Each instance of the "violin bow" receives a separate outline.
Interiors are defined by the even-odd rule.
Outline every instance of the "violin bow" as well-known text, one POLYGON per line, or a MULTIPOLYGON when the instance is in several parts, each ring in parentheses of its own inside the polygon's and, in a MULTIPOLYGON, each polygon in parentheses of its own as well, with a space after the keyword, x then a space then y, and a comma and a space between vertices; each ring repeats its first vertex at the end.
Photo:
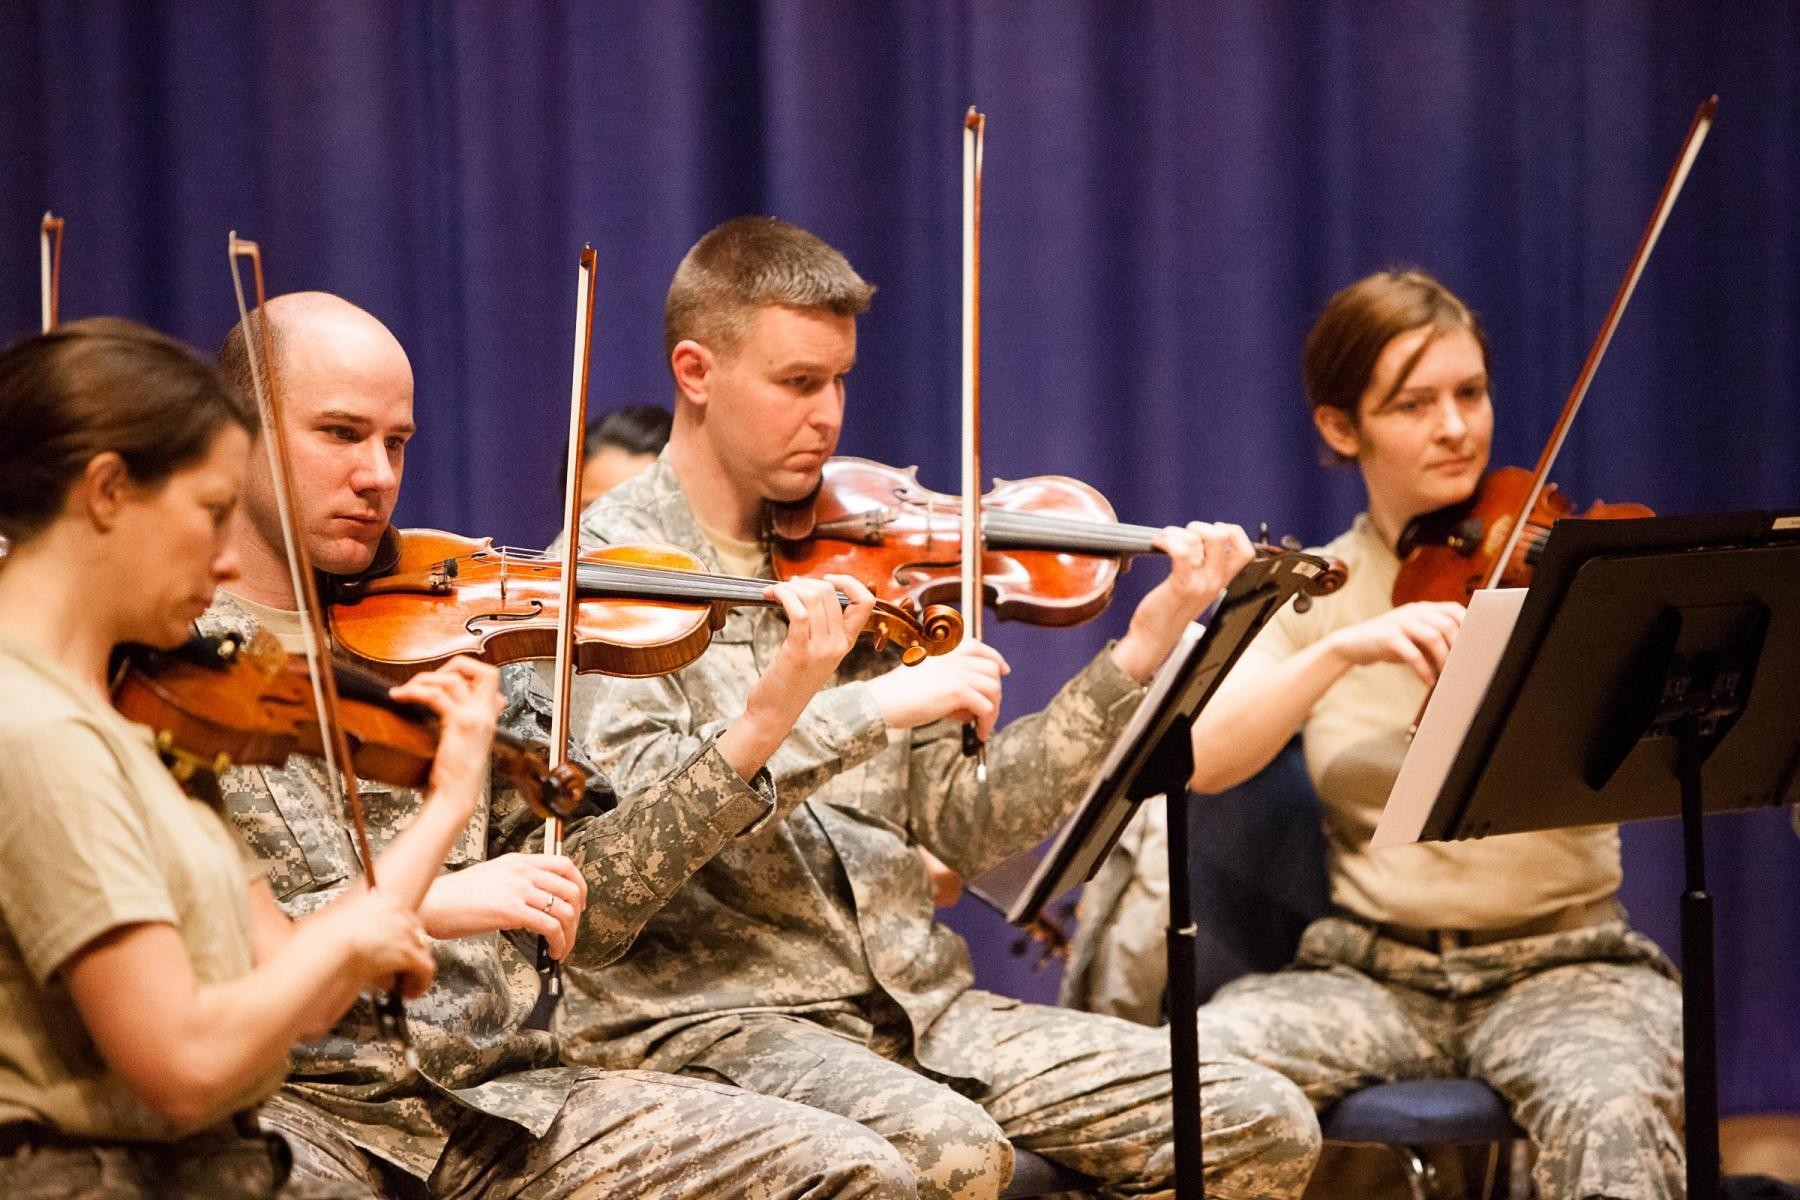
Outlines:
MULTIPOLYGON (((580 553, 581 480, 584 467, 590 371, 590 351, 595 304, 597 256, 591 245, 584 245, 578 266, 565 499, 565 543, 562 554, 561 595, 555 663, 555 689, 551 721, 551 768, 560 769, 570 761, 570 724, 577 616, 579 603, 577 570, 580 553)), ((540 987, 538 1000, 523 1025, 528 1028, 548 1031, 564 988, 559 964, 551 955, 547 940, 539 937, 535 965, 540 987)), ((562 854, 563 823, 553 816, 545 824, 544 849, 546 854, 562 854)))
POLYGON ((42 219, 40 229, 40 290, 41 332, 47 333, 56 327, 58 320, 60 293, 60 268, 65 220, 46 211, 42 219))
MULTIPOLYGON (((971 105, 963 124, 961 413, 962 419, 962 454, 961 603, 967 637, 981 638, 984 600, 981 512, 982 478, 980 455, 980 363, 979 344, 981 177, 986 116, 971 105)), ((963 726, 963 754, 976 758, 976 780, 984 785, 987 778, 986 753, 974 723, 963 726)))
MULTIPOLYGON (((374 857, 369 843, 364 810, 353 768, 349 741, 340 716, 336 678, 325 655, 326 640, 315 574, 295 517, 298 508, 285 432, 281 422, 273 343, 266 316, 266 293, 259 245, 232 232, 228 236, 228 253, 237 307, 244 332, 249 372, 262 420, 262 438, 270 465, 277 508, 284 534, 289 570, 302 619, 301 629, 321 730, 328 779, 335 792, 342 795, 350 815, 366 883, 371 892, 377 887, 374 857), (239 260, 250 263, 256 304, 254 328, 247 304, 239 260)), ((417 1056, 406 1027, 404 1006, 397 987, 384 994, 375 1005, 381 1036, 404 1047, 408 1064, 417 1070, 417 1056)))
POLYGON ((1497 587, 1526 529, 1526 516, 1532 512, 1578 411, 1604 356, 1714 120, 1719 98, 1716 94, 1701 103, 1693 119, 1630 264, 1572 388, 1564 408, 1540 456, 1522 507, 1515 516, 1509 536, 1485 586, 1497 587))

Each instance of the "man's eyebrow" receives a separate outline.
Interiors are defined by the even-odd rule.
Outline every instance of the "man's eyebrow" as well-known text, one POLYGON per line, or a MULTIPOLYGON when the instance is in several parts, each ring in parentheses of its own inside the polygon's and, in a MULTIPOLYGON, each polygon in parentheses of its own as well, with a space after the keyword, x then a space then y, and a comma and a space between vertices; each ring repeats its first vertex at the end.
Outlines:
MULTIPOLYGON (((803 356, 788 360, 780 361, 775 369, 777 373, 801 371, 805 372, 834 374, 842 372, 836 372, 826 358, 812 358, 803 356)), ((851 369, 857 361, 853 358, 845 365, 844 371, 851 369)))
MULTIPOLYGON (((326 410, 317 415, 320 421, 332 421, 353 426, 359 429, 369 429, 374 424, 366 416, 344 410, 326 410)), ((414 422, 408 421, 395 427, 394 432, 401 435, 410 436, 417 431, 414 422)))

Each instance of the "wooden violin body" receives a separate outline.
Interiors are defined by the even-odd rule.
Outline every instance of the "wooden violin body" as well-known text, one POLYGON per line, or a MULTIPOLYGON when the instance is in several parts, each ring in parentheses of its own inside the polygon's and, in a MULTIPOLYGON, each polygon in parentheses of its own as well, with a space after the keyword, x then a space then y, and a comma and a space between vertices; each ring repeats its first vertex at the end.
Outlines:
MULTIPOLYGON (((918 483, 916 466, 901 469, 852 456, 827 461, 805 534, 794 538, 805 522, 778 520, 773 554, 777 577, 842 573, 859 579, 883 600, 922 605, 954 602, 961 583, 961 499, 927 490, 918 483)), ((1155 551, 1148 538, 1155 532, 1120 526, 1108 501, 1092 487, 1064 476, 1041 476, 1018 481, 999 481, 983 498, 983 592, 1000 618, 1053 626, 1075 625, 1090 619, 1106 607, 1121 567, 1131 555, 1155 551)))
MULTIPOLYGON (((261 632, 246 643, 234 637, 198 637, 171 651, 137 651, 122 657, 112 680, 112 703, 125 716, 152 729, 158 750, 183 782, 200 771, 216 775, 232 765, 282 765, 294 754, 322 757, 324 746, 305 657, 285 653, 270 635, 261 632)), ((438 743, 438 719, 428 708, 389 699, 386 685, 340 664, 336 669, 341 714, 350 746, 350 766, 357 776, 398 787, 427 787, 438 743)), ((541 814, 565 816, 575 811, 584 794, 588 773, 573 762, 551 770, 544 756, 510 735, 499 733, 491 750, 495 767, 541 814)))
MULTIPOLYGON (((493 548, 489 539, 473 539, 434 530, 401 531, 398 559, 390 573, 339 586, 328 620, 338 653, 377 675, 397 681, 463 653, 497 664, 554 657, 564 574, 560 561, 493 548)), ((622 677, 646 677, 670 673, 692 663, 705 649, 731 606, 773 604, 763 595, 769 581, 712 575, 694 554, 670 545, 634 544, 583 550, 577 571, 576 670, 622 677)), ((881 646, 893 642, 910 664, 948 650, 961 639, 961 619, 952 609, 925 609, 917 616, 889 604, 879 607, 863 633, 881 646)))
MULTIPOLYGON (((1391 595, 1396 605, 1423 600, 1469 602, 1475 591, 1491 584, 1500 559, 1510 541, 1513 549, 1498 578, 1498 587, 1528 586, 1545 538, 1554 521, 1575 515, 1572 504, 1553 483, 1544 486, 1532 499, 1533 474, 1520 467, 1502 467, 1485 473, 1469 501, 1417 517, 1402 532, 1396 549, 1403 561, 1391 595), (1514 526, 1529 500, 1531 504, 1521 536, 1513 539, 1514 526)), ((1624 519, 1654 516, 1652 510, 1642 504, 1597 502, 1580 515, 1583 519, 1624 519)))
MULTIPOLYGON (((928 605, 953 598, 961 585, 960 499, 920 487, 915 467, 902 469, 852 457, 839 457, 826 462, 816 496, 771 514, 772 558, 777 577, 842 573, 859 579, 882 599, 901 604, 928 605)), ((981 571, 984 596, 1000 618, 1050 626, 1073 626, 1097 616, 1110 601, 1119 572, 1136 555, 1161 552, 1154 542, 1158 529, 1119 523, 1109 502, 1093 487, 1072 478, 1050 475, 996 483, 980 502, 984 550, 981 571)), ((1324 595, 1342 585, 1345 575, 1340 565, 1322 574, 1311 594, 1324 595)), ((1259 555, 1285 552, 1279 547, 1259 546, 1259 555)))

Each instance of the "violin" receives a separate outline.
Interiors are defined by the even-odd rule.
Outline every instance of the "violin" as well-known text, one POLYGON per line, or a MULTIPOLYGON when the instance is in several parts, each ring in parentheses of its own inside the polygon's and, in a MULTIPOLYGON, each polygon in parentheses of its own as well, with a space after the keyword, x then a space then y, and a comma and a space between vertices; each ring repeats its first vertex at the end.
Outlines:
MULTIPOLYGON (((402 530, 390 568, 380 573, 332 582, 328 623, 337 652, 378 677, 399 681, 461 653, 496 664, 555 656, 564 574, 562 563, 531 552, 492 547, 491 542, 428 529, 402 530)), ((640 544, 582 550, 576 570, 575 670, 629 678, 668 674, 696 660, 733 607, 778 605, 764 594, 770 581, 712 574, 694 554, 669 545, 640 544)), ((961 616, 945 606, 879 602, 862 634, 877 646, 896 645, 909 666, 952 649, 962 638, 961 616)))
MULTIPOLYGON (((1391 594, 1395 605, 1423 600, 1468 602, 1483 586, 1522 587, 1530 584, 1535 566, 1553 522, 1574 515, 1574 506, 1555 484, 1547 484, 1528 502, 1534 475, 1523 468, 1508 466, 1486 472, 1468 501, 1413 518, 1401 533, 1396 550, 1404 562, 1391 594), (1517 540, 1511 537, 1520 512, 1525 512, 1524 526, 1517 540), (1513 551, 1503 564, 1499 557, 1510 542, 1513 551), (1498 566, 1497 582, 1489 583, 1498 566)), ((1608 503, 1597 501, 1579 516, 1583 519, 1626 519, 1655 516, 1648 506, 1629 502, 1608 503)))
MULTIPOLYGON (((1573 515, 1573 506, 1547 478, 1714 119, 1719 98, 1715 95, 1700 104, 1629 265, 1534 470, 1508 467, 1486 473, 1469 501, 1414 519, 1402 533, 1396 548, 1403 560, 1391 594, 1395 605, 1421 600, 1470 601, 1476 589, 1529 585, 1536 559, 1554 521, 1573 515)), ((1636 503, 1596 503, 1583 518, 1618 519, 1654 516, 1651 509, 1636 503)))
MULTIPOLYGON (((234 636, 198 636, 171 650, 132 649, 118 658, 111 680, 111 701, 124 716, 153 730, 156 748, 183 784, 202 771, 216 776, 232 765, 283 765, 293 753, 322 758, 324 737, 316 716, 310 675, 304 656, 285 653, 271 635, 261 629, 247 641, 234 636)), ((438 716, 424 706, 392 700, 385 683, 345 665, 335 664, 339 711, 350 746, 350 766, 357 776, 398 787, 423 788, 428 784, 438 740, 438 716)), ((574 762, 551 769, 542 754, 504 732, 497 732, 491 752, 496 769, 541 815, 565 817, 574 812, 585 792, 588 773, 574 762)))
MULTIPOLYGON (((819 490, 805 501, 770 509, 771 556, 777 578, 838 572, 862 580, 879 598, 899 605, 932 606, 956 593, 962 585, 961 498, 928 491, 918 483, 916 467, 898 468, 853 457, 837 457, 824 464, 819 490)), ((1085 482, 1053 475, 998 482, 981 500, 981 532, 985 548, 981 568, 984 597, 1000 619, 1050 626, 1070 626, 1089 620, 1106 608, 1121 570, 1134 556, 1162 552, 1153 542, 1160 529, 1120 523, 1104 496, 1085 482)), ((1347 579, 1346 567, 1334 561, 1295 602, 1336 591, 1347 579)), ((1290 548, 1258 543, 1258 558, 1287 553, 1290 548)))

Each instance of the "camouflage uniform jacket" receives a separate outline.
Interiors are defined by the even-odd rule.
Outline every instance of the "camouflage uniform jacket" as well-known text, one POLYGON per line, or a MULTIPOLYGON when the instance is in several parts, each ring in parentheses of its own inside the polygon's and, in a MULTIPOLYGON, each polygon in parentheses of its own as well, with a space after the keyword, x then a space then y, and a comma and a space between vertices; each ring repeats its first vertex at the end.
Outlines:
MULTIPOLYGON (((579 1071, 560 1066, 554 1037, 520 1027, 537 997, 537 975, 508 939, 496 933, 435 942, 436 980, 427 994, 407 1004, 409 1030, 422 1065, 414 1072, 396 1047, 379 1039, 371 1003, 360 999, 326 1037, 296 1048, 286 1092, 335 1118, 350 1140, 422 1178, 435 1167, 455 1118, 469 1108, 511 1121, 541 1136, 560 1110, 579 1071)), ((597 811, 570 824, 564 849, 581 862, 592 889, 577 944, 584 961, 598 964, 618 954, 646 920, 714 848, 772 810, 773 797, 763 779, 760 792, 745 784, 708 743, 687 762, 683 772, 631 814, 597 811)), ((298 918, 325 904, 361 873, 347 819, 327 788, 323 763, 296 755, 283 768, 233 768, 220 781, 229 816, 263 863, 279 903, 298 918)), ((526 846, 541 822, 510 788, 486 796, 447 858, 446 869, 456 870, 526 846)), ((408 823, 422 800, 416 791, 366 782, 360 786, 373 852, 377 853, 408 823)), ((522 665, 502 672, 509 705, 501 724, 522 736, 542 740, 544 696, 529 686, 533 671, 522 665)), ((249 633, 255 619, 223 592, 201 622, 204 631, 249 633)))
MULTIPOLYGON (((984 796, 951 722, 890 735, 865 681, 896 667, 898 655, 861 644, 846 657, 832 685, 816 695, 769 766, 780 793, 777 820, 719 852, 649 923, 627 954, 603 970, 572 970, 564 1032, 566 1057, 599 1065, 677 1070, 731 1029, 730 1013, 802 1013, 858 1039, 906 1035, 921 1066, 942 1075, 983 1080, 988 1048, 932 1035, 932 1024, 973 981, 967 946, 935 919, 925 874, 909 843, 921 843, 968 877, 1044 837, 1072 809, 1106 749, 1142 698, 1143 690, 1103 653, 1063 688, 1043 712, 1013 722, 989 743, 989 782, 984 796)), ((743 711, 749 689, 786 635, 778 608, 733 609, 702 658, 678 673, 657 678, 603 681, 605 703, 575 717, 589 753, 619 790, 621 811, 632 812, 651 788, 743 711)), ((718 558, 699 530, 666 456, 586 510, 580 528, 586 543, 662 541, 686 547, 718 570, 718 558)))

